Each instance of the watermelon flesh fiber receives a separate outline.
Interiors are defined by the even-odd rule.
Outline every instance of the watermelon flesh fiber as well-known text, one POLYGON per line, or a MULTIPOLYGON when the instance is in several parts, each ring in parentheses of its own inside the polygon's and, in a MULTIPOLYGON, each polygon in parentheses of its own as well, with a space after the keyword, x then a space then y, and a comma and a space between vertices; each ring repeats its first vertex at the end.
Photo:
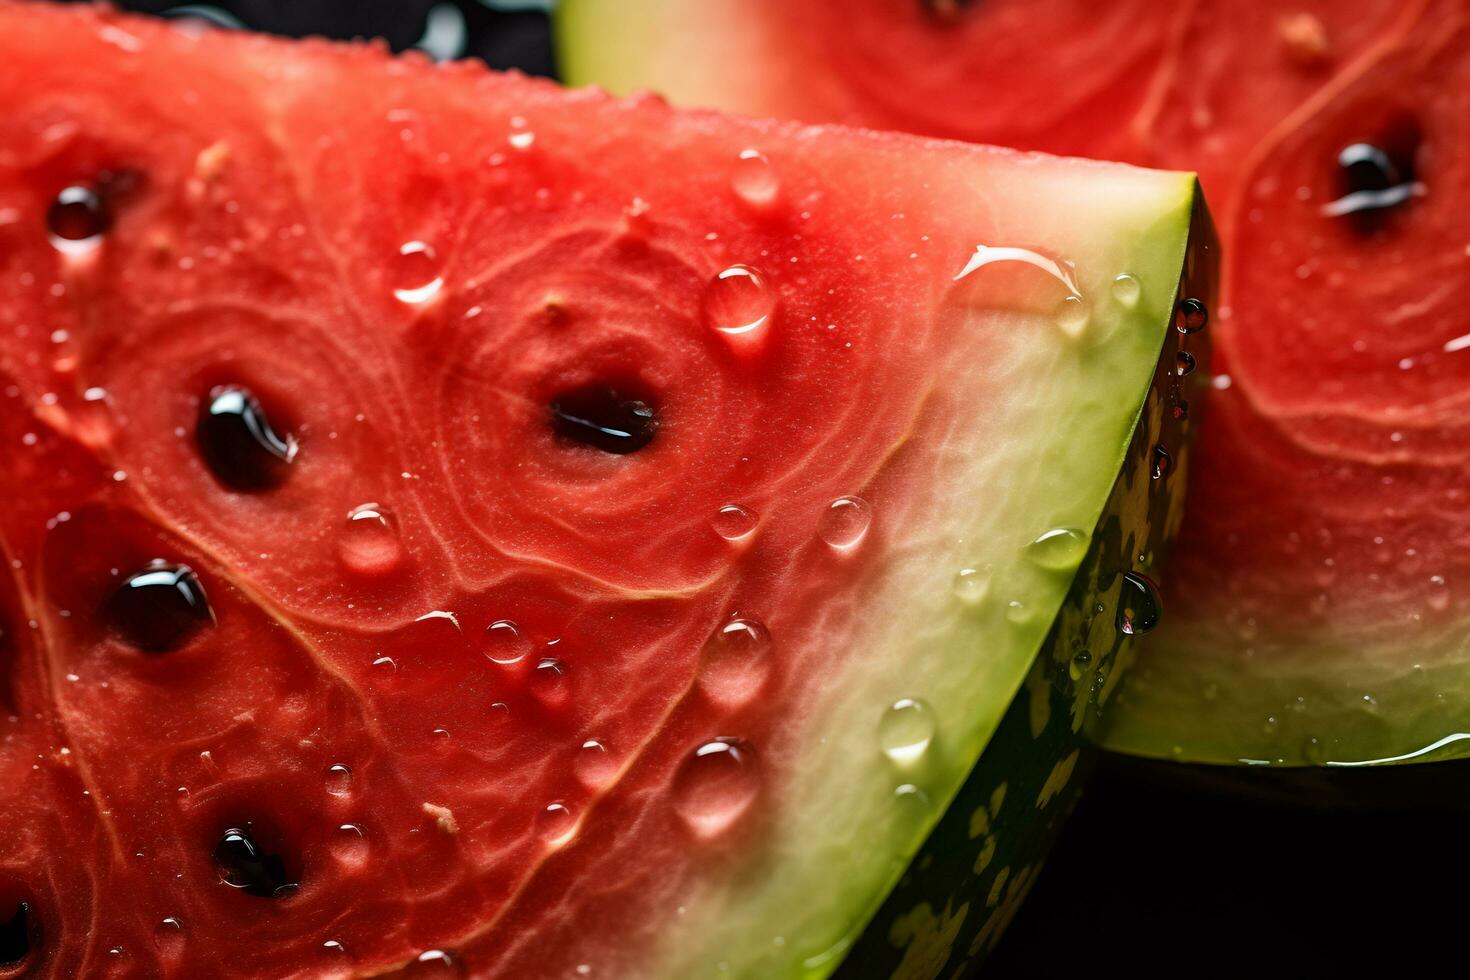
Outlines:
POLYGON ((883 896, 984 748, 1046 637, 1135 432, 1167 333, 1197 193, 1191 176, 896 137, 674 113, 654 98, 629 101, 358 48, 196 32, 100 11, 5 5, 0 63, 0 255, 4 558, 0 900, 25 914, 26 968, 56 975, 353 975, 399 968, 501 976, 822 975, 883 896), (648 445, 623 455, 586 445, 640 425, 634 403, 658 416, 648 445), (1026 248, 1042 262, 986 262, 967 276, 978 244, 1026 248), (208 434, 216 428, 253 455, 237 473, 208 434))
POLYGON ((1200 2, 1163 8, 1154 3, 991 2, 945 6, 871 0, 839 5, 570 1, 560 14, 563 62, 573 80, 663 90, 682 102, 817 121, 840 121, 1198 171, 1220 222, 1226 253, 1221 306, 1212 320, 1218 375, 1203 430, 1177 562, 1164 582, 1170 625, 1144 642, 1140 664, 1111 710, 1110 746, 1150 756, 1210 762, 1348 766, 1453 757, 1470 752, 1470 490, 1469 346, 1461 296, 1470 280, 1470 230, 1457 194, 1466 184, 1470 12, 1459 2, 1200 2))

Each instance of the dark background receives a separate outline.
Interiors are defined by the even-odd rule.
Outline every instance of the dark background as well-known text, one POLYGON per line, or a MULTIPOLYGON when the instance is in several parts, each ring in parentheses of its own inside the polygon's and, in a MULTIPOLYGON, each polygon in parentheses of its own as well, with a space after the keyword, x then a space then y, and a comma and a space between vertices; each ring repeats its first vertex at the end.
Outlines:
MULTIPOLYGON (((995 977, 1337 977, 1384 971, 1391 977, 1470 976, 1470 772, 1463 763, 1413 767, 1390 774, 1347 772, 1306 776, 1254 771, 1248 776, 1104 759, 1032 893, 985 973, 995 977)), ((424 36, 428 12, 436 7, 441 37, 465 39, 457 54, 537 74, 554 74, 543 2, 517 0, 232 0, 204 12, 221 11, 253 29, 288 34, 386 37, 396 50, 413 46, 424 36)), ((156 13, 178 11, 179 3, 137 0, 118 5, 156 13)), ((831 2, 838 0, 771 0, 775 2, 831 2)))

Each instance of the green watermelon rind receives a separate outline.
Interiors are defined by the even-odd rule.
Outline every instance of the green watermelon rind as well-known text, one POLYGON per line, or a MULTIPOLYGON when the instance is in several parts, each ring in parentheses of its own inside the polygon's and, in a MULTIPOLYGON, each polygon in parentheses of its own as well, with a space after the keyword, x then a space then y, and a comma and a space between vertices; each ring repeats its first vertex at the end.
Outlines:
MULTIPOLYGON (((1134 570, 1156 579, 1179 527, 1187 484, 1189 447, 1200 416, 1198 389, 1208 375, 1208 334, 1185 335, 1170 329, 1119 474, 1084 558, 1023 689, 1018 693, 978 762, 910 865, 832 975, 844 980, 958 978, 978 969, 1013 918, 1040 871, 1052 841, 1076 803, 1096 754, 1095 743, 1105 724, 1106 708, 1139 642, 1115 628, 1123 572, 1134 570), (1153 478, 1155 446, 1168 446, 1175 465, 1164 479, 1153 478), (1194 355, 1198 367, 1185 379, 1176 375, 1176 355, 1183 349, 1194 355), (1182 420, 1172 411, 1182 400, 1190 403, 1182 420), (1075 659, 1084 650, 1091 658, 1080 670, 1075 659)), ((1218 242, 1204 200, 1196 188, 1184 269, 1175 300, 1194 295, 1213 305, 1218 274, 1218 242)))

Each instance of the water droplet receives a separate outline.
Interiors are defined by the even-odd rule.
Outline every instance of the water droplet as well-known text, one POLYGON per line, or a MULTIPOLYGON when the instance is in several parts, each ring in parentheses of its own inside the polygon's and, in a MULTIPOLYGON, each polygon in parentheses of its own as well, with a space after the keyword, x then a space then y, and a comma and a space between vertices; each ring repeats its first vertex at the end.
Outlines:
POLYGON ((731 185, 737 196, 748 205, 758 209, 770 208, 779 197, 780 181, 768 158, 757 149, 747 148, 740 153, 732 172, 731 185))
POLYGON ((1115 276, 1112 285, 1112 293, 1116 301, 1123 307, 1130 310, 1136 308, 1141 297, 1141 284, 1137 278, 1129 274, 1125 273, 1115 276))
POLYGON ((1074 528, 1057 528, 1045 532, 1025 548, 1026 558, 1036 565, 1049 570, 1063 571, 1075 568, 1085 555, 1089 544, 1089 537, 1081 531, 1074 528))
POLYGON ((1444 577, 1440 575, 1432 575, 1429 579, 1429 587, 1426 602, 1430 609, 1437 612, 1443 612, 1449 608, 1451 601, 1449 588, 1444 577))
MULTIPOLYGON (((154 930, 154 944, 160 955, 167 959, 177 959, 183 952, 186 938, 182 922, 178 918, 170 916, 158 922, 154 930)), ((5 957, 0 954, 0 962, 5 962, 5 957)))
POLYGON ((572 812, 563 802, 553 802, 545 807, 538 816, 536 829, 539 837, 548 844, 558 845, 563 844, 571 838, 576 828, 576 821, 572 812))
POLYGON ((1180 351, 1176 354, 1175 369, 1175 373, 1177 377, 1184 377, 1192 373, 1197 368, 1197 362, 1195 357, 1190 353, 1186 351, 1180 351))
POLYGON ((715 703, 728 707, 738 706, 747 703, 758 694, 768 675, 772 642, 764 624, 737 614, 724 623, 709 639, 702 650, 698 681, 701 690, 715 703))
POLYGON ((47 214, 47 227, 50 241, 54 248, 66 254, 81 255, 91 251, 100 245, 110 222, 101 198, 93 188, 75 185, 63 189, 51 204, 47 214))
POLYGON ((126 643, 143 652, 155 654, 181 649, 202 629, 213 624, 215 617, 198 578, 189 566, 154 560, 143 569, 128 577, 108 601, 108 616, 115 630, 126 643))
POLYGON ((1161 480, 1170 472, 1172 465, 1172 455, 1161 445, 1156 445, 1153 450, 1153 458, 1151 475, 1153 480, 1161 480))
POLYGON ((361 828, 353 823, 341 824, 332 835, 330 842, 331 853, 339 862, 349 865, 360 865, 366 860, 369 848, 367 839, 361 828))
POLYGON ((328 767, 324 777, 325 786, 328 794, 337 797, 345 797, 351 795, 352 779, 352 771, 347 765, 339 763, 328 767))
POLYGON ((449 951, 441 949, 429 949, 419 954, 415 961, 416 970, 426 973, 443 974, 453 974, 459 971, 458 961, 449 951))
POLYGON ((1311 765, 1323 765, 1327 760, 1328 753, 1325 743, 1316 737, 1308 737, 1303 746, 1302 752, 1304 760, 1311 765))
POLYGON ((396 661, 388 656, 379 655, 371 663, 371 674, 375 682, 381 684, 391 684, 397 676, 398 668, 396 661))
POLYGON ((1183 420, 1189 418, 1189 402, 1180 398, 1171 408, 1171 414, 1174 419, 1179 420, 1183 420))
POLYGON ((895 822, 901 825, 919 823, 926 819, 931 808, 930 796, 921 788, 912 784, 902 784, 895 788, 892 798, 895 822))
POLYGON ((608 786, 616 775, 618 770, 618 763, 613 754, 603 742, 590 738, 582 743, 573 761, 574 776, 589 790, 599 790, 608 786))
POLYGON ((515 149, 522 151, 528 150, 534 145, 536 137, 534 132, 529 130, 522 129, 511 132, 508 138, 509 144, 515 149))
POLYGON ((1208 310, 1204 302, 1192 297, 1181 300, 1176 310, 1175 321, 1176 330, 1184 334, 1192 334, 1204 329, 1208 322, 1208 310))
POLYGON ((982 602, 988 595, 991 583, 989 571, 972 568, 963 568, 955 575, 952 587, 955 595, 964 605, 975 606, 982 602))
POLYGON ((1143 635, 1157 627, 1162 615, 1162 607, 1158 587, 1146 576, 1130 571, 1123 576, 1116 618, 1117 628, 1126 635, 1143 635))
POLYGON ((525 658, 531 652, 532 644, 529 638, 522 636, 516 624, 509 620, 499 620, 491 623, 486 629, 483 650, 485 656, 494 662, 503 665, 515 664, 525 658))
POLYGON ((1074 340, 1079 339, 1086 331, 1090 318, 1090 312, 1086 304, 1080 296, 1066 296, 1058 306, 1055 315, 1056 323, 1065 335, 1074 340))
POLYGON ((1032 616, 1031 610, 1020 600, 1010 600, 1007 604, 1005 615, 1009 622, 1019 625, 1028 622, 1032 616))
POLYGON ((405 304, 422 304, 435 297, 442 288, 443 282, 436 253, 432 246, 422 241, 415 240, 403 244, 393 265, 393 296, 405 304))
POLYGON ((853 496, 843 496, 832 501, 824 512, 819 523, 818 532, 823 541, 838 552, 850 552, 860 544, 868 532, 871 522, 870 506, 863 499, 853 496))
POLYGON ((380 577, 400 568, 403 557, 403 550, 396 522, 388 509, 377 503, 364 503, 352 509, 347 516, 346 528, 338 539, 338 558, 345 570, 364 577, 380 577))
POLYGON ((245 492, 257 492, 273 488, 283 481, 300 448, 289 432, 284 438, 277 434, 260 402, 250 390, 240 385, 223 385, 212 388, 204 404, 196 427, 196 440, 204 460, 220 483, 230 489, 245 492))
POLYGON ((741 740, 729 738, 718 738, 701 745, 682 764, 675 776, 673 787, 673 805, 675 812, 692 833, 701 838, 715 838, 734 825, 753 803, 759 791, 759 777, 753 751, 741 740))
POLYGON ((344 945, 339 940, 327 940, 322 943, 323 951, 334 959, 345 955, 347 951, 344 945))
POLYGON ((570 685, 566 667, 560 660, 545 656, 537 664, 531 679, 531 689, 533 694, 542 704, 553 707, 565 704, 570 694, 570 685))
POLYGON ((905 765, 911 764, 921 758, 928 749, 936 731, 936 723, 931 709, 921 700, 904 698, 898 701, 885 710, 879 725, 878 736, 881 749, 886 756, 896 764, 905 765))
POLYGON ((550 405, 552 427, 557 436, 612 454, 624 455, 643 449, 653 440, 659 425, 656 409, 647 400, 626 396, 608 385, 592 385, 561 394, 550 405))
POLYGON ((1081 650, 1074 655, 1069 663, 1069 676, 1074 682, 1080 680, 1091 668, 1092 657, 1089 651, 1081 650))
POLYGON ((760 273, 748 266, 736 264, 726 268, 711 279, 704 292, 702 306, 704 321, 709 328, 728 338, 745 337, 749 338, 761 333, 770 321, 775 307, 775 295, 760 273))
POLYGON ((734 503, 721 506, 712 523, 715 531, 726 540, 737 541, 748 537, 755 529, 758 523, 758 516, 746 507, 734 503))

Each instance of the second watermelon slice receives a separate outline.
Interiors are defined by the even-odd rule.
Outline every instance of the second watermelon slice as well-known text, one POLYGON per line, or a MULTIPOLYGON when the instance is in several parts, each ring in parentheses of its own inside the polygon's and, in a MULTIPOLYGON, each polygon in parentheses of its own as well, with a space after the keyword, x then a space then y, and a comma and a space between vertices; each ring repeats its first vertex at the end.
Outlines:
POLYGON ((103 12, 0 5, 0 446, 0 703, 0 969, 63 976, 352 976, 399 969, 510 977, 823 976, 841 967, 929 977, 984 953, 1024 894, 1082 767, 1078 744, 1132 639, 1156 623, 1155 567, 1179 514, 1215 255, 1193 176, 845 130, 737 120, 350 47, 216 34, 103 12))

